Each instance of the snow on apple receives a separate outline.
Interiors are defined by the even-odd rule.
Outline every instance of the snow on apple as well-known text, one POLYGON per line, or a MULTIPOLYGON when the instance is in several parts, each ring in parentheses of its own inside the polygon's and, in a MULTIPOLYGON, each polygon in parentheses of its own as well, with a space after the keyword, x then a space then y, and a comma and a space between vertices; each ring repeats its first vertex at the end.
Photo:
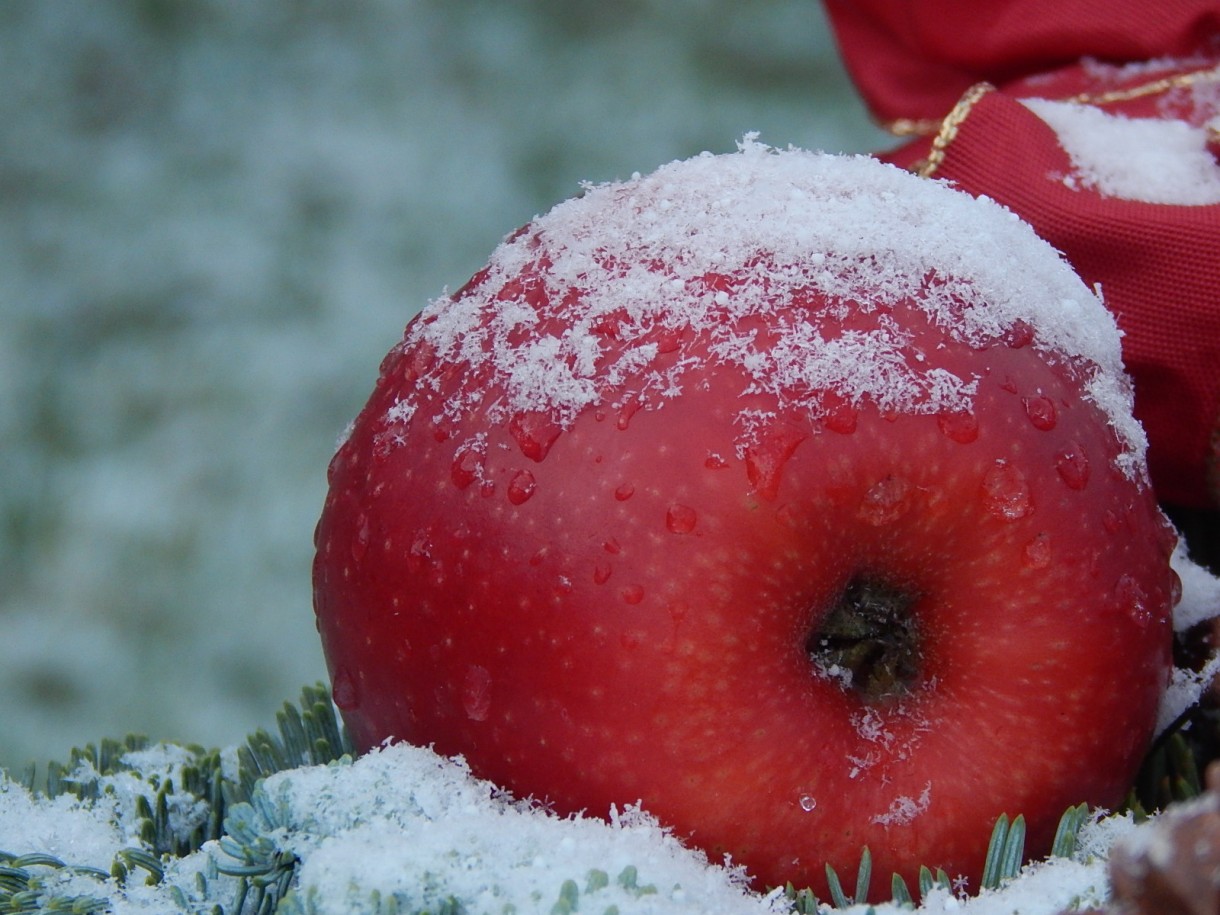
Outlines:
POLYGON ((375 391, 336 452, 317 538, 314 600, 337 703, 361 748, 397 739, 464 756, 476 774, 561 811, 599 815, 637 802, 691 845, 745 866, 758 885, 810 885, 825 896, 824 863, 851 874, 866 844, 878 871, 913 878, 921 863, 976 880, 991 826, 1001 813, 1026 815, 1031 853, 1046 852, 1060 813, 1078 802, 1109 808, 1121 801, 1152 735, 1171 670, 1174 534, 1154 503, 1114 323, 1096 293, 1007 209, 870 160, 771 149, 748 136, 734 155, 702 155, 623 182, 592 186, 507 238, 465 287, 430 303, 383 362, 375 391))

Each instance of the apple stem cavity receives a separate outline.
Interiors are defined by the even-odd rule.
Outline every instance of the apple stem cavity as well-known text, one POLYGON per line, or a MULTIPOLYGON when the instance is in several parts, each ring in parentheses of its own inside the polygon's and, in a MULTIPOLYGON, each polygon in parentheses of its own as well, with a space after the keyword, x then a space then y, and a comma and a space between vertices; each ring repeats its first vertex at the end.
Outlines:
POLYGON ((922 663, 920 626, 912 610, 919 598, 909 590, 877 576, 858 575, 852 578, 806 642, 806 650, 819 676, 833 678, 868 703, 882 704, 910 693, 920 680, 922 663))

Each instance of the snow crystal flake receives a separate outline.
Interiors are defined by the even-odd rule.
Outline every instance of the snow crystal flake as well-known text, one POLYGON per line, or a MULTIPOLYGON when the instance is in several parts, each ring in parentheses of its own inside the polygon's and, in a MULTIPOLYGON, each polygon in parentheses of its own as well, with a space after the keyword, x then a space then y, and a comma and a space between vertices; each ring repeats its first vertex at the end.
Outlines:
POLYGON ((893 735, 886 728, 884 719, 876 709, 867 706, 860 714, 853 716, 852 721, 857 733, 863 740, 888 746, 893 739, 893 735))
POLYGON ((895 798, 886 812, 872 818, 872 823, 883 826, 906 826, 930 807, 932 785, 930 780, 924 787, 917 798, 906 796, 900 796, 895 798))

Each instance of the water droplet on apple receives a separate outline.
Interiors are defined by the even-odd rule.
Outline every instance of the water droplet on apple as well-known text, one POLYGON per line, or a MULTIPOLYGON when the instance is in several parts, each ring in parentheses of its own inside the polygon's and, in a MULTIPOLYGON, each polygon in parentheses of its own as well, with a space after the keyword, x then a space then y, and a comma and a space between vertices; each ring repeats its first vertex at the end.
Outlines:
POLYGON ((520 505, 529 500, 536 490, 536 480, 529 470, 521 470, 514 475, 507 486, 507 496, 510 502, 515 505, 520 505))
POLYGON ((359 701, 354 681, 349 672, 344 668, 340 668, 336 673, 332 682, 332 698, 336 706, 345 712, 353 710, 358 706, 359 701))
POLYGON ((800 797, 799 802, 800 808, 806 812, 811 812, 816 808, 817 804, 816 799, 810 795, 806 794, 800 797))
POLYGON ((1151 622, 1153 615, 1148 603, 1148 596, 1136 578, 1129 574, 1124 574, 1117 580, 1112 594, 1112 598, 1115 608, 1128 616, 1139 625, 1144 626, 1151 622))
POLYGON ((406 562, 408 570, 413 573, 417 573, 423 570, 428 564, 430 560, 430 544, 427 531, 419 531, 416 535, 406 554, 406 562))
POLYGON ((625 650, 634 650, 640 646, 644 640, 644 634, 636 630, 629 630, 623 632, 620 636, 620 643, 625 650))
POLYGON ((351 543, 351 557, 358 562, 362 560, 367 553, 371 537, 371 532, 369 518, 362 512, 358 517, 356 523, 356 531, 351 543))
POLYGON ((1078 443, 1074 443, 1071 447, 1056 456, 1056 469, 1063 482, 1071 489, 1079 491, 1085 488, 1089 480, 1090 466, 1087 455, 1083 447, 1078 443))
POLYGON ((523 455, 537 462, 543 461, 562 430, 560 426, 552 420, 548 413, 540 411, 525 411, 515 414, 510 420, 508 426, 510 432, 516 441, 523 455))
POLYGON ((611 538, 604 542, 603 543, 603 548, 608 554, 616 555, 621 552, 621 545, 615 538, 611 538))
POLYGON ((637 605, 643 600, 645 593, 644 588, 638 584, 632 584, 623 589, 621 593, 622 598, 628 605, 637 605))
POLYGON ((776 499, 783 468, 807 436, 793 425, 779 423, 760 432, 757 441, 745 449, 745 460, 748 479, 759 496, 768 501, 776 499))
POLYGON ((467 447, 458 452, 451 466, 451 479, 459 489, 465 489, 480 475, 482 460, 473 448, 467 447))
POLYGON ((1012 349, 1020 349, 1030 344, 1035 339, 1035 332, 1033 328, 1028 322, 1018 319, 1003 335, 1004 342, 1012 349))
POLYGON ((1018 468, 1003 460, 997 460, 984 476, 982 487, 983 504, 987 512, 1003 521, 1016 521, 1030 514, 1033 509, 1033 501, 1028 483, 1024 475, 1018 468))
POLYGON ((643 405, 642 400, 635 398, 631 398, 619 408, 616 418, 616 428, 624 432, 629 426, 631 420, 634 415, 643 405))
POLYGON ((631 498, 635 491, 635 487, 630 484, 623 484, 616 488, 614 495, 616 500, 621 501, 625 501, 631 498))
POLYGON ((560 575, 557 580, 553 590, 556 597, 563 597, 571 593, 574 587, 571 579, 564 575, 560 575))
POLYGON ((1023 551, 1023 562, 1028 568, 1035 569, 1046 568, 1051 562, 1051 548, 1049 535, 1042 531, 1026 545, 1023 551))
POLYGON ((1164 516, 1158 516, 1154 529, 1154 541, 1164 555, 1170 555, 1177 546, 1179 541, 1179 536, 1175 527, 1164 516))
POLYGON ((718 454, 713 453, 709 453, 704 462, 704 466, 708 469, 713 470, 720 470, 728 468, 730 466, 728 461, 718 454))
POLYGON ((1045 432, 1054 428, 1057 423, 1057 414, 1055 406, 1051 399, 1042 395, 1022 398, 1022 403, 1028 419, 1035 428, 1045 432))
POLYGON ((821 402, 822 413, 821 418, 822 426, 828 430, 842 434, 849 434, 855 431, 858 421, 858 411, 851 401, 842 395, 832 391, 828 391, 823 396, 821 402))
POLYGON ((937 421, 941 432, 954 441, 963 444, 968 444, 978 439, 979 429, 977 418, 971 410, 964 409, 944 412, 937 415, 937 421))
POLYGON ((804 517, 800 510, 792 503, 785 503, 776 510, 775 515, 776 520, 786 527, 793 529, 800 529, 804 517))
POLYGON ((680 504, 673 504, 668 510, 666 516, 666 526, 669 531, 676 534, 686 534, 693 531, 697 523, 697 514, 693 508, 680 504))
POLYGON ((613 566, 608 562, 600 562, 595 565, 593 573, 593 581, 597 584, 604 584, 610 577, 613 571, 613 566))
POLYGON ((492 678, 487 669, 479 665, 471 665, 467 668, 461 691, 461 699, 463 707, 468 717, 472 720, 481 722, 487 719, 490 710, 492 678))
POLYGON ((895 521, 910 509, 912 488, 908 481, 903 477, 891 474, 885 477, 872 486, 866 494, 858 510, 858 516, 869 524, 880 526, 895 521))

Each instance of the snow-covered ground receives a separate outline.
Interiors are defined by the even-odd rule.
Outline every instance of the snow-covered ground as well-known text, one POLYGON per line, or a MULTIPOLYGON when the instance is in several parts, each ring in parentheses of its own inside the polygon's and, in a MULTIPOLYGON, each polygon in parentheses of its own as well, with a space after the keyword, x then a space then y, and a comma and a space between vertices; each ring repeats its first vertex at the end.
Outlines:
MULTIPOLYGON (((781 892, 750 891, 744 871, 686 848, 641 809, 614 810, 609 822, 586 817, 563 818, 505 796, 489 783, 476 780, 462 762, 443 759, 428 750, 400 744, 375 751, 355 761, 287 770, 267 778, 250 805, 229 810, 237 833, 166 864, 162 881, 147 887, 138 868, 123 884, 105 877, 124 849, 139 848, 137 799, 154 797, 166 778, 181 782, 181 768, 189 755, 174 747, 154 747, 131 755, 132 771, 105 777, 85 766, 74 777, 99 784, 102 794, 97 802, 35 796, 0 775, 0 848, 37 851, 60 862, 15 862, 37 881, 45 898, 105 899, 114 915, 210 910, 216 903, 235 913, 243 868, 263 869, 281 853, 280 866, 295 858, 287 912, 377 915, 394 901, 401 911, 438 911, 450 899, 470 913, 584 911, 663 915, 715 912, 719 915, 781 915, 792 908, 781 892), (62 864, 95 869, 90 874, 63 868, 62 864)), ((1108 894, 1107 855, 1116 841, 1147 843, 1148 826, 1136 826, 1130 814, 1104 817, 1099 812, 1085 820, 1072 855, 1027 865, 1015 880, 971 898, 949 888, 932 888, 920 901, 921 912, 972 915, 1048 915, 1104 903, 1108 894)), ((188 830, 207 813, 206 804, 171 805, 171 817, 188 830)), ((907 909, 889 903, 876 906, 876 915, 895 915, 907 909)), ((874 875, 873 886, 881 891, 888 883, 874 875)), ((860 904, 843 911, 872 911, 860 904)))
POLYGON ((281 702, 324 673, 310 608, 311 538, 334 440, 368 395, 380 358, 427 299, 466 280, 504 234, 590 181, 623 177, 702 150, 727 151, 750 129, 772 144, 855 152, 884 146, 844 77, 817 4, 803 0, 690 0, 479 2, 475 0, 374 0, 351 4, 30 0, 7 0, 0 10, 0 481, 0 766, 65 756, 70 746, 138 730, 159 739, 227 746, 271 719, 281 702))

